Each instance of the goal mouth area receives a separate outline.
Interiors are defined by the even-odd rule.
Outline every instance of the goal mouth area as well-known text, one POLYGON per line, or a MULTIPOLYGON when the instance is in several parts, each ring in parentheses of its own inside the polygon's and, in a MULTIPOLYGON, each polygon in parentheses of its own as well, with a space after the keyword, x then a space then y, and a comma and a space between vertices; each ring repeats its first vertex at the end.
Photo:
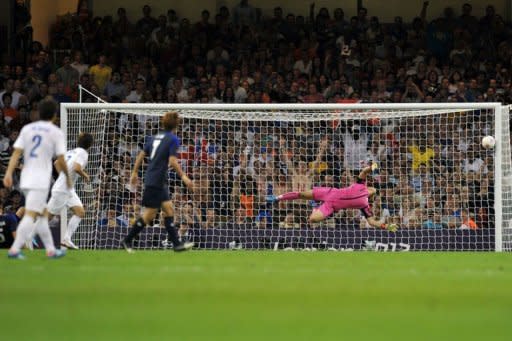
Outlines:
MULTIPOLYGON (((187 201, 200 210, 201 225, 187 227, 189 237, 203 249, 313 249, 364 250, 371 248, 390 251, 425 250, 454 251, 510 250, 512 245, 512 178, 508 121, 510 107, 498 103, 364 104, 295 104, 85 103, 64 103, 61 108, 62 127, 66 132, 69 147, 75 147, 77 132, 92 131, 96 140, 89 167, 96 180, 90 185, 79 183, 78 193, 84 196, 86 205, 92 208, 79 232, 79 247, 116 249, 131 225, 101 227, 99 222, 106 216, 123 215, 127 188, 126 183, 135 157, 151 136, 161 131, 160 117, 170 111, 177 111, 183 120, 176 133, 181 142, 178 160, 185 171, 208 196, 196 197, 186 191, 181 182, 170 174, 169 187, 172 199, 182 211, 187 201), (317 187, 347 188, 361 169, 361 160, 377 160, 379 168, 367 185, 375 187, 378 178, 394 177, 393 189, 379 187, 379 205, 391 211, 391 223, 401 226, 396 234, 358 223, 364 220, 357 209, 339 210, 323 224, 315 227, 308 223, 309 214, 322 203, 287 204, 275 211, 267 207, 265 195, 275 195, 317 187), (442 222, 443 227, 425 227, 405 214, 407 205, 414 205, 422 217, 432 216, 454 203, 463 203, 462 196, 473 195, 483 180, 493 189, 492 196, 479 200, 477 208, 484 207, 488 217, 477 231, 461 225, 462 213, 468 206, 461 204, 456 217, 442 222), (436 155, 426 173, 414 166, 414 153, 424 154, 426 146, 436 155), (497 143, 493 149, 482 149, 481 138, 488 135, 495 136, 497 143), (218 221, 211 228, 204 225, 211 206, 218 221), (294 173, 300 168, 308 170, 308 179, 294 179, 294 173), (237 219, 240 214, 247 214, 251 224, 243 224, 237 219), (232 183, 228 186, 220 180, 226 174, 232 183), (486 172, 476 170, 478 157, 486 172), (293 211, 291 222, 286 220, 287 211, 293 211), (449 204, 447 196, 458 194, 449 204), (468 167, 471 177, 466 177, 464 167, 468 167), (420 188, 429 186, 425 193, 425 198, 420 188), (441 196, 438 189, 450 191, 441 196), (433 206, 427 206, 427 201, 434 201, 433 206), (239 213, 242 208, 252 213, 239 213)), ((135 247, 146 249, 163 249, 166 235, 158 220, 142 234, 135 247)), ((140 183, 134 193, 140 207, 142 188, 140 183)), ((474 218, 478 213, 473 205, 469 214, 474 218)), ((138 177, 143 178, 146 170, 144 166, 138 177)), ((177 226, 183 225, 177 212, 177 226)))

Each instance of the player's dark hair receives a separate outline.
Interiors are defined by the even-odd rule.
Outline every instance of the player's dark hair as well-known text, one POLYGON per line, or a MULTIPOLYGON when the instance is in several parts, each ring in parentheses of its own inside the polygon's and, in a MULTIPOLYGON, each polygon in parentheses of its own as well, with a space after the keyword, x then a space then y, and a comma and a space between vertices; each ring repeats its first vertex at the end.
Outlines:
POLYGON ((48 121, 52 120, 55 116, 57 112, 57 103, 52 100, 49 99, 45 100, 39 101, 38 108, 40 115, 40 119, 43 120, 48 121))
POLYGON ((169 131, 173 130, 178 126, 179 122, 179 116, 177 112, 167 112, 162 118, 162 125, 164 129, 164 130, 169 131))
POLYGON ((78 138, 77 145, 82 148, 86 150, 90 148, 92 146, 93 142, 93 136, 89 133, 81 133, 78 138))

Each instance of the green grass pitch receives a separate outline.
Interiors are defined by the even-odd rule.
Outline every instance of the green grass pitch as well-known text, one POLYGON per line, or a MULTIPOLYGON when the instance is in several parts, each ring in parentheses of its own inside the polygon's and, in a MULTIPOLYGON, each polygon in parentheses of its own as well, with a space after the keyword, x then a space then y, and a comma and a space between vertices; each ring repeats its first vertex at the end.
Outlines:
POLYGON ((512 253, 379 253, 199 251, 177 254, 167 251, 137 252, 133 254, 117 251, 82 251, 70 253, 62 260, 48 260, 41 251, 29 253, 26 261, 9 261, 2 252, 0 260, 0 338, 6 340, 329 340, 512 340, 512 253))

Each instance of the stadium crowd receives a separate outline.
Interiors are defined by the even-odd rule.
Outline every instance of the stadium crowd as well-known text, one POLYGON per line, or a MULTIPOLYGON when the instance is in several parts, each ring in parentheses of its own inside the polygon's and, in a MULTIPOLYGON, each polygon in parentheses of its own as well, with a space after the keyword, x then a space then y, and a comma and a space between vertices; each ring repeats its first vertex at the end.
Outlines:
MULTIPOLYGON (((246 0, 231 9, 222 6, 214 17, 206 10, 201 13, 201 20, 195 23, 171 10, 155 16, 148 4, 142 8, 142 15, 119 8, 114 16, 96 17, 88 9, 86 0, 80 0, 75 14, 61 17, 52 28, 49 46, 44 47, 37 41, 32 42, 22 62, 3 65, 1 69, 0 176, 5 171, 14 140, 23 125, 37 119, 37 101, 51 95, 58 103, 78 101, 78 84, 108 102, 162 103, 338 103, 349 101, 375 103, 398 102, 512 102, 511 75, 511 26, 489 5, 481 18, 474 15, 470 4, 463 5, 459 13, 447 7, 442 17, 427 22, 428 1, 424 3, 417 18, 396 17, 393 23, 382 23, 364 8, 360 8, 356 16, 346 19, 343 10, 311 7, 309 16, 294 15, 277 6, 272 17, 266 17, 246 0)), ((271 123, 257 127, 249 123, 188 121, 180 132, 183 145, 181 152, 183 165, 193 176, 198 191, 187 194, 175 180, 172 184, 182 233, 192 226, 217 227, 224 224, 290 228, 302 226, 315 203, 282 203, 277 207, 267 206, 265 195, 305 189, 318 185, 340 187, 352 182, 362 159, 377 160, 382 168, 371 182, 381 191, 375 208, 377 217, 398 223, 402 228, 486 228, 493 213, 493 158, 480 147, 479 139, 493 121, 486 111, 421 119, 354 121, 337 125, 300 123, 288 124, 271 123)), ((109 122, 108 146, 104 147, 104 166, 98 176, 105 181, 97 197, 110 202, 98 224, 109 227, 128 226, 140 207, 140 190, 128 185, 130 167, 148 129, 125 115, 119 115, 109 122)), ((368 227, 355 210, 340 213, 324 225, 368 227)), ((23 204, 20 191, 9 192, 2 188, 0 192, 1 206, 11 212, 23 204)), ((94 97, 85 95, 83 101, 96 101, 94 97)))

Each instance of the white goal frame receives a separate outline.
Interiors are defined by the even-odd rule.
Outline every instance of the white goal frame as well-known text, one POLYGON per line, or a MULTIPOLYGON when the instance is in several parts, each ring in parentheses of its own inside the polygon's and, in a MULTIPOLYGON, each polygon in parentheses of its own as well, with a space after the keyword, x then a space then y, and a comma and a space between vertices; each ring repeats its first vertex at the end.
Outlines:
MULTIPOLYGON (((495 251, 512 251, 512 192, 505 199, 511 207, 507 220, 503 221, 503 189, 502 185, 504 181, 510 182, 512 187, 512 170, 510 165, 510 159, 503 160, 503 150, 511 152, 510 140, 506 145, 502 145, 503 134, 511 135, 507 123, 510 119, 511 106, 505 106, 500 103, 414 103, 400 104, 396 103, 374 104, 322 104, 199 104, 177 103, 152 104, 146 103, 142 104, 124 103, 119 104, 109 103, 62 103, 60 109, 60 122, 62 130, 67 134, 68 128, 67 110, 91 109, 111 111, 126 111, 135 112, 139 110, 155 110, 159 111, 186 110, 187 112, 198 111, 198 115, 193 115, 194 118, 214 118, 213 114, 214 110, 225 111, 236 111, 240 120, 255 118, 259 121, 267 121, 274 120, 276 112, 298 111, 303 110, 309 112, 317 110, 333 110, 333 118, 345 111, 366 111, 377 110, 382 111, 386 110, 403 112, 409 110, 475 110, 482 109, 494 111, 494 132, 496 140, 494 170, 495 180, 494 184, 495 234, 495 251), (506 241, 507 247, 503 248, 503 229, 511 230, 506 241), (274 114, 266 117, 264 113, 274 111, 274 114), (207 111, 202 117, 200 111, 207 111), (247 110, 246 117, 242 114, 247 110), (503 178, 504 170, 507 174, 503 178), (509 163, 503 165, 504 161, 509 163)), ((64 235, 66 224, 66 215, 62 215, 65 218, 61 220, 61 236, 64 235)), ((215 119, 230 119, 230 117, 222 118, 215 117, 215 119)))

